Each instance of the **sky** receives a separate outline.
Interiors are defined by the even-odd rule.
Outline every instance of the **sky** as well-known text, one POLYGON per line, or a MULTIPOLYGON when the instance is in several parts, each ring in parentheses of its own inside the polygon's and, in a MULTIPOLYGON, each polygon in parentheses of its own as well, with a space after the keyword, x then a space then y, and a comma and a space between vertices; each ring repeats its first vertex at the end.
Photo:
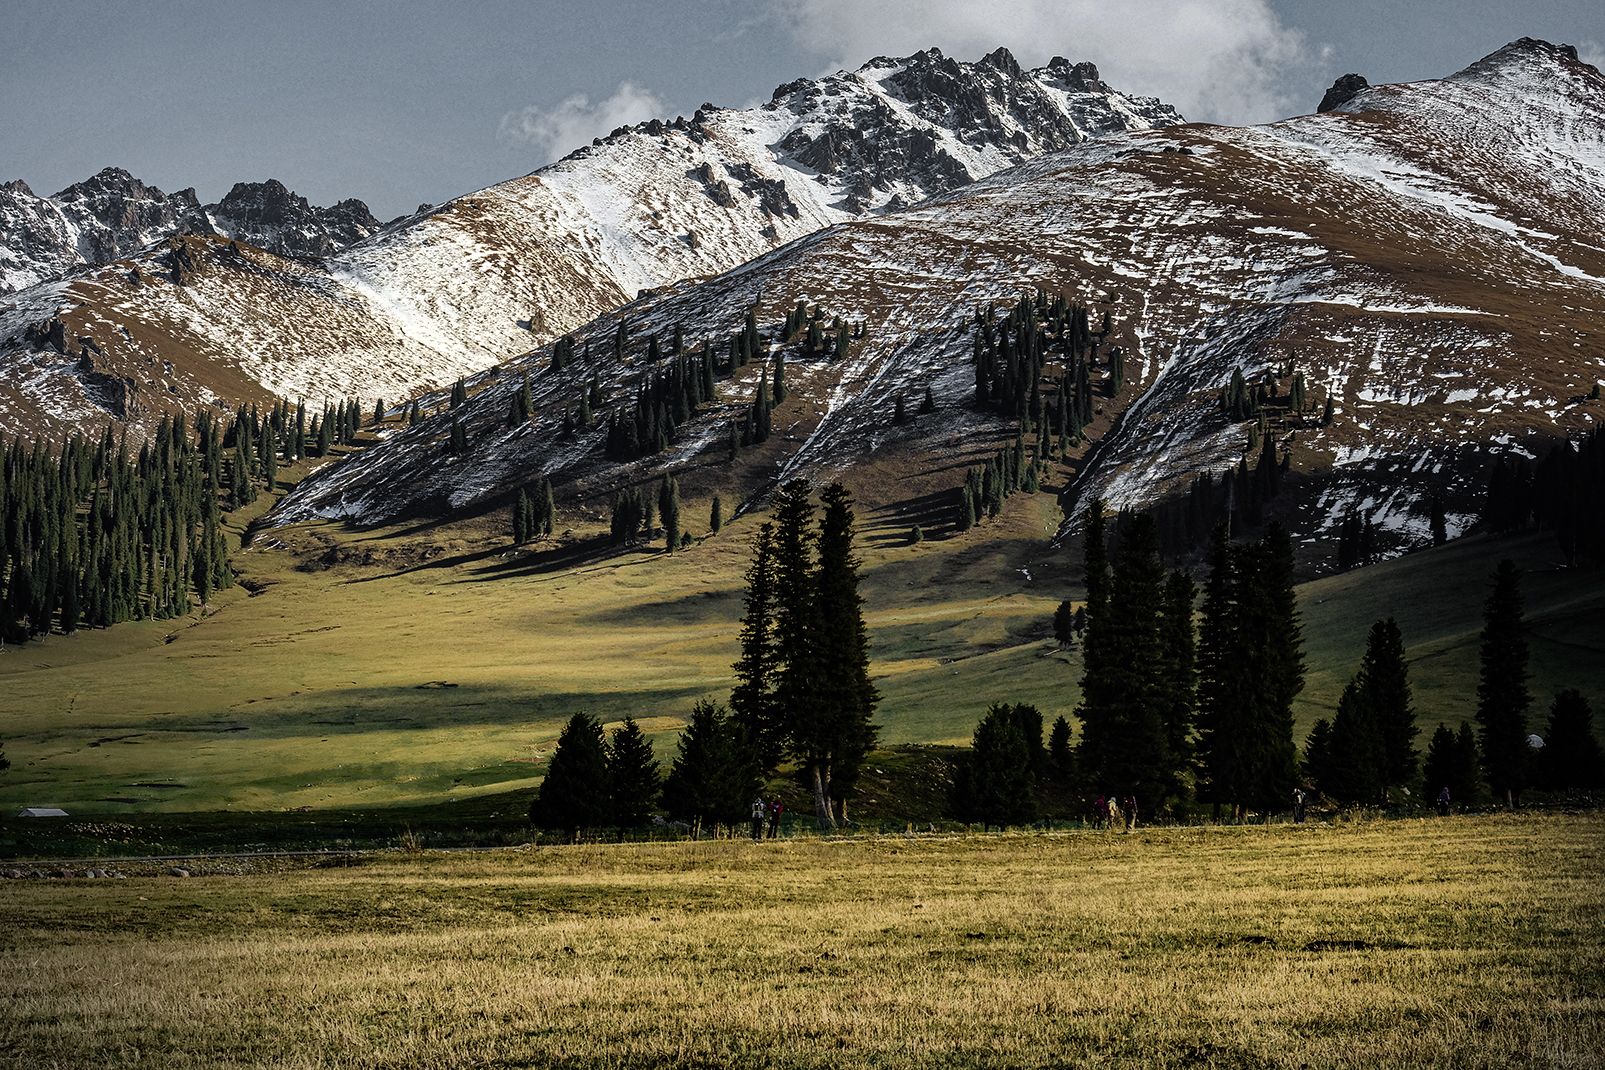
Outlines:
POLYGON ((277 178, 319 205, 357 196, 385 219, 533 170, 622 124, 692 112, 704 101, 736 107, 766 101, 780 83, 934 45, 958 59, 973 60, 1001 44, 1030 66, 1057 55, 1097 63, 1106 81, 1122 91, 1161 96, 1191 119, 1233 123, 1260 122, 1311 111, 1335 76, 1353 71, 1376 83, 1442 77, 1522 35, 1578 45, 1583 57, 1605 67, 1605 3, 1596 0, 1201 0, 614 0, 427 2, 420 0, 269 0, 253 4, 184 0, 0 0, 0 22, 9 46, 0 68, 0 182, 19 177, 45 195, 113 165, 169 192, 193 185, 206 203, 219 199, 234 182, 277 178))

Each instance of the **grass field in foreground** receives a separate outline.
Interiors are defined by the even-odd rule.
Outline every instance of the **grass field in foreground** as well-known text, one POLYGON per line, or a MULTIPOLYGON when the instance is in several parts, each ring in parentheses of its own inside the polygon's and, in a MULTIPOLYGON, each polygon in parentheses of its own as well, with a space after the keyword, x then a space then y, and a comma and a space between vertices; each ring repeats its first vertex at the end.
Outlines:
MULTIPOLYGON (((499 516, 483 520, 358 532, 327 523, 264 533, 235 559, 250 587, 221 593, 204 617, 129 624, 6 650, 0 656, 0 741, 14 767, 0 778, 0 812, 26 805, 61 805, 83 814, 410 806, 534 788, 565 718, 583 708, 610 722, 633 713, 665 754, 695 699, 728 696, 752 516, 673 557, 656 550, 563 559, 547 550, 510 555, 499 516)), ((906 519, 866 509, 862 517, 866 611, 884 742, 966 744, 981 713, 993 700, 1035 702, 1047 716, 1072 715, 1079 699, 1080 656, 1057 651, 1048 624, 1058 599, 1079 594, 1079 555, 1048 543, 1059 514, 1052 494, 1012 498, 1004 514, 961 536, 906 545, 906 519)), ((1554 687, 1578 686, 1605 709, 1605 571, 1557 569, 1550 538, 1458 540, 1447 547, 1303 585, 1301 596, 1311 675, 1297 710, 1300 741, 1315 717, 1330 714, 1376 617, 1397 613, 1407 641, 1425 739, 1437 721, 1461 722, 1473 707, 1480 606, 1494 562, 1509 554, 1531 570, 1525 584, 1533 633, 1537 725, 1554 687)), ((687 502, 688 516, 705 517, 706 502, 687 502)), ((267 505, 230 517, 238 526, 267 505)))
POLYGON ((1229 827, 919 839, 877 838, 528 849, 469 855, 381 855, 352 867, 116 881, 0 881, 0 1066, 330 1067, 639 1066, 1493 1066, 1595 1067, 1605 1054, 1605 817, 1519 815, 1328 826, 1229 827))

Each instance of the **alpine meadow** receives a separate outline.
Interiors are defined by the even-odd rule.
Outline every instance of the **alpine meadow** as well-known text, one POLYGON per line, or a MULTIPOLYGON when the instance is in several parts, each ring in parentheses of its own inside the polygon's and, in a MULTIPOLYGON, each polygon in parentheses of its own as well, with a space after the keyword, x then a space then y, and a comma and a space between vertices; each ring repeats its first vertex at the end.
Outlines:
POLYGON ((495 0, 447 18, 411 0, 368 11, 291 4, 194 14, 16 0, 19 41, 78 40, 68 68, 21 49, 0 84, 20 106, 0 123, 9 168, 85 180, 0 188, 0 1067, 1605 1067, 1605 1043, 1605 429, 1605 21, 1566 0, 1476 19, 1442 1, 1342 27, 1305 0, 927 3, 764 0, 747 13, 673 0, 659 10, 495 0), (1444 73, 1439 55, 1507 25, 1567 33, 1578 46, 1523 36, 1444 73), (520 176, 386 216, 478 173, 520 176), (1376 85, 1346 65, 1436 76, 1376 85))

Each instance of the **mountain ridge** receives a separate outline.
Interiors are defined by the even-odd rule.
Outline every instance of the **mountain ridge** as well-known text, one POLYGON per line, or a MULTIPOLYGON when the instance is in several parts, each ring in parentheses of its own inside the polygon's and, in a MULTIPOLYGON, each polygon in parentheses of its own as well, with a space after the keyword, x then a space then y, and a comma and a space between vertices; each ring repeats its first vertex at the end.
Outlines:
MULTIPOLYGON (((264 400, 269 396, 393 398, 443 384, 570 331, 651 289, 729 269, 834 222, 886 212, 1058 147, 1119 130, 1175 124, 1182 117, 1155 99, 1118 94, 1102 83, 1094 67, 1063 62, 1026 72, 1002 49, 972 65, 927 50, 901 60, 876 59, 858 71, 786 83, 766 105, 751 109, 703 108, 689 119, 655 120, 619 130, 540 170, 422 210, 321 259, 302 261, 220 234, 172 234, 115 263, 75 271, 0 298, 0 428, 53 434, 111 419, 149 425, 165 408, 264 400), (180 281, 168 263, 180 245, 188 264, 180 281)), ((268 209, 240 212, 242 231, 268 209)))

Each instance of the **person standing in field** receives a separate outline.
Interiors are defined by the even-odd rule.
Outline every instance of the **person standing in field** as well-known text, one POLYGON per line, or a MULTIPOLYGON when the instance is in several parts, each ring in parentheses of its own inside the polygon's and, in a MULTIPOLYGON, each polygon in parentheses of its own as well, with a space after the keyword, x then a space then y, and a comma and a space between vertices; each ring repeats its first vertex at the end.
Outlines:
POLYGON ((1099 794, 1094 801, 1092 811, 1092 824, 1095 829, 1102 828, 1108 817, 1107 801, 1105 795, 1099 794))
POLYGON ((756 843, 762 840, 767 811, 766 803, 761 796, 755 799, 752 805, 751 818, 751 830, 752 838, 756 843))
POLYGON ((1295 788, 1293 794, 1293 807, 1295 823, 1304 823, 1305 819, 1306 795, 1302 788, 1295 788))
POLYGON ((769 810, 768 838, 772 839, 777 837, 784 808, 782 802, 777 798, 770 803, 769 810))
POLYGON ((1449 816, 1451 812, 1451 798, 1449 786, 1443 785, 1437 797, 1437 811, 1440 816, 1449 816))
POLYGON ((1134 795, 1128 794, 1122 799, 1125 819, 1125 831, 1129 833, 1135 829, 1137 822, 1137 805, 1134 795))
POLYGON ((1120 808, 1115 798, 1112 795, 1107 798, 1107 828, 1111 831, 1115 830, 1122 822, 1122 817, 1120 808))

